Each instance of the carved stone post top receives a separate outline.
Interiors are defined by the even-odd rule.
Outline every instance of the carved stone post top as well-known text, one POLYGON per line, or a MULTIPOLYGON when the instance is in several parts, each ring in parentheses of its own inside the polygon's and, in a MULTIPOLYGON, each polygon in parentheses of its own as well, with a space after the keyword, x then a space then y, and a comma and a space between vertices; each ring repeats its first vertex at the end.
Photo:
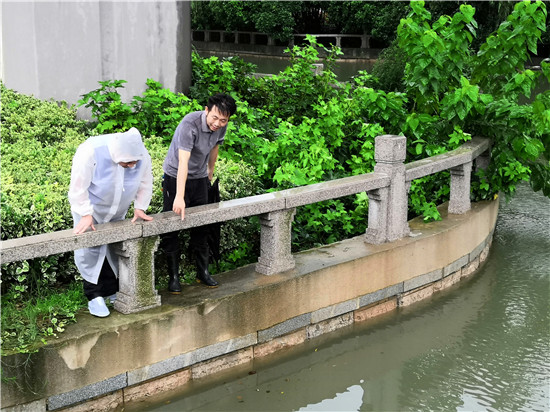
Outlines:
POLYGON ((401 163, 405 161, 406 155, 406 136, 388 135, 382 135, 375 138, 375 158, 376 162, 385 163, 401 163))

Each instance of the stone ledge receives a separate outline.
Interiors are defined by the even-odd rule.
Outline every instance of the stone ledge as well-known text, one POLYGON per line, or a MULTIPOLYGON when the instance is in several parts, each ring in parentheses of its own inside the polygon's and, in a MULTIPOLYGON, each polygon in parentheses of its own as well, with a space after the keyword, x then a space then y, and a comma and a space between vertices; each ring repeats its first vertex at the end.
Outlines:
POLYGON ((204 377, 230 368, 239 365, 249 362, 253 359, 254 353, 252 346, 244 349, 242 349, 236 352, 225 355, 203 362, 192 367, 191 371, 192 375, 192 379, 199 379, 204 377))
POLYGON ((442 279, 442 273, 443 273, 442 269, 439 269, 423 275, 418 276, 409 280, 403 282, 403 292, 408 292, 414 289, 416 289, 422 286, 433 283, 441 279, 442 279))
POLYGON ((455 272, 460 270, 463 267, 469 263, 469 255, 466 255, 461 258, 455 261, 443 269, 443 277, 445 277, 455 273, 455 272))
POLYGON ((351 312, 359 308, 359 299, 355 299, 351 300, 334 305, 326 308, 320 309, 316 311, 311 314, 311 323, 314 324, 341 315, 351 312))
POLYGON ((359 302, 359 307, 362 308, 370 305, 376 302, 381 301, 389 297, 398 295, 403 292, 403 283, 393 285, 369 294, 360 297, 359 302))
POLYGON ((94 399, 72 406, 63 409, 62 412, 107 412, 119 409, 119 408, 123 407, 125 400, 123 390, 119 390, 112 393, 98 397, 94 399))
POLYGON ((144 399, 150 396, 163 392, 174 390, 190 381, 192 377, 191 369, 187 368, 173 373, 128 387, 124 389, 124 402, 142 401, 144 399))
POLYGON ((258 331, 258 342, 263 343, 269 341, 274 338, 281 336, 294 331, 303 327, 311 323, 311 314, 307 313, 290 319, 274 326, 268 329, 258 331))
POLYGON ((84 400, 92 398, 122 389, 127 386, 127 378, 126 374, 121 374, 116 376, 93 384, 70 392, 52 396, 47 399, 48 410, 52 410, 75 404, 84 400))
POLYGON ((267 342, 258 344, 254 348, 254 357, 256 358, 263 357, 288 347, 303 343, 308 339, 305 332, 305 328, 290 333, 285 335, 274 338, 267 342))
POLYGON ((314 338, 324 334, 332 332, 343 327, 348 326, 352 324, 354 319, 353 312, 351 312, 329 319, 325 320, 315 324, 311 325, 306 328, 306 334, 308 339, 314 338))
POLYGON ((396 298, 389 298, 388 300, 377 303, 372 304, 355 311, 354 314, 354 322, 361 322, 384 314, 394 310, 398 307, 397 300, 396 298))

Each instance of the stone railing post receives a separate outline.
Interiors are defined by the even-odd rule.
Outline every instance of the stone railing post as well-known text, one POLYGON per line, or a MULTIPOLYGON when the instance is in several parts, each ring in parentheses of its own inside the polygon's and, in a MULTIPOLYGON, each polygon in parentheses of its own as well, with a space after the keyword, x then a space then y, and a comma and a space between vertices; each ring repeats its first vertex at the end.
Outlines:
POLYGON ((372 36, 368 35, 365 34, 361 36, 361 48, 370 48, 370 37, 372 36))
POLYGON ((314 63, 313 66, 312 70, 315 76, 320 75, 323 73, 324 68, 324 64, 322 63, 314 63))
POLYGON ((467 162, 467 163, 450 169, 451 178, 450 185, 450 197, 448 209, 448 212, 452 214, 462 214, 471 209, 470 198, 470 190, 472 162, 467 162))
POLYGON ((154 237, 141 238, 124 241, 116 244, 115 251, 119 258, 119 291, 113 307, 118 311, 125 314, 137 312, 161 305, 161 299, 155 288, 154 281, 154 255, 159 243, 159 236, 152 236, 154 237))
POLYGON ((375 156, 376 164, 373 172, 387 174, 391 179, 389 187, 381 188, 367 192, 369 201, 368 227, 366 233, 366 241, 375 244, 379 244, 396 240, 405 237, 410 233, 407 221, 408 201, 406 177, 406 172, 404 163, 406 155, 406 140, 405 136, 384 135, 375 137, 375 156))
POLYGON ((295 268, 295 261, 291 251, 291 233, 292 223, 297 209, 291 209, 272 212, 260 215, 261 231, 261 237, 260 242, 261 254, 256 265, 256 271, 265 275, 269 275, 286 271, 295 268))

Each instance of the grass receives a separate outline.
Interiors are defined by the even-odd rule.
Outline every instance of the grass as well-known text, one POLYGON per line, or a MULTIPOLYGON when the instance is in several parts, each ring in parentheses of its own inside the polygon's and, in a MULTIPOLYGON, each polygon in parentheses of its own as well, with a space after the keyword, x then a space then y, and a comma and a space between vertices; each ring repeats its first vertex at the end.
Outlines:
POLYGON ((17 295, 9 292, 2 296, 1 307, 1 354, 6 355, 14 353, 29 353, 37 351, 41 345, 46 344, 46 338, 53 337, 64 331, 67 324, 76 322, 75 316, 78 311, 86 306, 87 302, 82 289, 81 282, 75 281, 63 289, 48 289, 39 296, 14 297, 17 295))

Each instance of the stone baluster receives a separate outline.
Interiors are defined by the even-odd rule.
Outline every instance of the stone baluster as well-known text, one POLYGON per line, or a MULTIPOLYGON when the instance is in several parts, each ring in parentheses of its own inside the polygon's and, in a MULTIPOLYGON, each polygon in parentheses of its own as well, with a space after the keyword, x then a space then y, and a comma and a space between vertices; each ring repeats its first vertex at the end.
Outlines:
POLYGON ((375 138, 375 156, 376 164, 373 172, 387 174, 391 178, 390 186, 367 192, 369 203, 368 227, 366 233, 366 241, 375 244, 390 242, 404 237, 409 234, 409 227, 407 222, 408 202, 406 176, 404 161, 406 156, 406 140, 405 136, 383 135, 375 138))
POLYGON ((324 64, 322 63, 314 63, 313 66, 312 70, 315 76, 320 75, 323 73, 324 68, 324 64))
POLYGON ((159 243, 159 236, 152 236, 154 237, 141 238, 125 241, 115 244, 115 252, 119 258, 119 291, 113 307, 118 311, 125 314, 137 312, 161 305, 161 299, 155 288, 154 281, 154 255, 159 243))
POLYGON ((450 197, 448 209, 448 212, 452 214, 462 214, 471 209, 470 198, 470 188, 471 176, 472 162, 469 162, 450 169, 451 178, 450 185, 450 197))
POLYGON ((295 261, 291 251, 291 232, 292 224, 296 211, 295 207, 291 209, 278 211, 260 215, 261 231, 261 237, 260 242, 261 254, 256 265, 256 271, 265 275, 269 275, 286 271, 295 268, 295 261))
POLYGON ((364 34, 361 38, 361 48, 370 48, 370 37, 372 36, 364 34))

